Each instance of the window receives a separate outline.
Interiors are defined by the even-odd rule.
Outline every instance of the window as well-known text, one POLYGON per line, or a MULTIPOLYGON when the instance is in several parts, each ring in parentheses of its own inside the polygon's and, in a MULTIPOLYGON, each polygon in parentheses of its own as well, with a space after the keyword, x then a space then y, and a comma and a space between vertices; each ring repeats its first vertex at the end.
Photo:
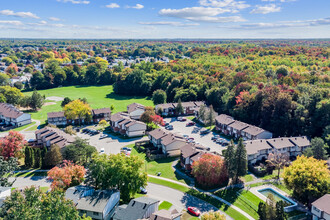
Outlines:
POLYGON ((100 214, 97 212, 93 212, 93 215, 98 216, 100 214))

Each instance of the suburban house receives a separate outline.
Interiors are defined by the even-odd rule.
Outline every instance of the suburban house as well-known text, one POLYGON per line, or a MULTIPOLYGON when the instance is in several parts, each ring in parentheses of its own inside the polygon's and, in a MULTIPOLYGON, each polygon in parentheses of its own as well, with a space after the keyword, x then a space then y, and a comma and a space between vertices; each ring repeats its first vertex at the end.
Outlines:
POLYGON ((154 130, 153 130, 149 132, 148 136, 150 141, 155 147, 160 148, 161 146, 161 139, 165 136, 169 134, 169 132, 165 130, 159 128, 154 130))
POLYGON ((230 116, 223 114, 221 114, 215 118, 216 124, 216 130, 217 130, 227 135, 234 136, 235 138, 239 138, 241 137, 245 140, 266 139, 272 138, 272 133, 261 128, 240 121, 234 120, 234 118, 230 116))
POLYGON ((273 148, 268 144, 267 140, 261 139, 259 140, 253 140, 245 141, 244 143, 246 148, 248 163, 250 164, 254 164, 258 161, 261 161, 267 159, 268 155, 273 152, 273 148))
POLYGON ((312 203, 312 205, 311 212, 313 216, 313 220, 330 220, 330 194, 326 194, 317 200, 312 203))
POLYGON ((145 135, 145 134, 147 127, 145 123, 131 119, 127 113, 120 112, 111 116, 110 123, 111 128, 114 132, 118 132, 123 135, 125 135, 129 137, 134 137, 141 136, 145 135))
POLYGON ((180 213, 175 209, 170 210, 162 209, 163 210, 159 210, 153 213, 149 219, 150 220, 180 220, 181 218, 182 213, 180 213))
POLYGON ((145 106, 141 104, 137 103, 133 103, 127 106, 127 111, 131 119, 139 120, 141 116, 145 111, 145 106))
POLYGON ((13 188, 9 187, 1 187, 0 185, 0 209, 3 204, 3 202, 6 198, 7 197, 11 195, 11 189, 13 188))
MULTIPOLYGON (((49 124, 53 124, 57 126, 65 126, 71 124, 69 125, 79 124, 79 120, 78 119, 74 120, 67 119, 65 116, 63 111, 59 112, 51 112, 47 113, 47 119, 49 124)), ((109 121, 111 116, 111 112, 110 108, 102 108, 98 109, 92 109, 91 114, 91 118, 93 123, 98 123, 102 120, 104 120, 109 121)), ((83 118, 80 123, 84 123, 85 122, 83 118)))
POLYGON ((117 207, 115 211, 115 213, 113 217, 113 220, 129 220, 146 219, 150 218, 150 216, 158 210, 159 202, 161 201, 147 197, 140 197, 131 200, 128 205, 125 204, 117 207))
POLYGON ((249 164, 254 164, 258 161, 260 161, 267 158, 270 152, 271 153, 277 152, 287 154, 288 156, 295 157, 302 154, 305 149, 311 146, 310 142, 306 136, 299 137, 283 137, 270 139, 266 139, 248 140, 244 142, 245 147, 246 146, 248 161, 249 164))
POLYGON ((168 156, 179 156, 181 147, 183 147, 186 143, 186 141, 183 136, 176 134, 169 133, 168 135, 164 136, 161 140, 161 146, 163 154, 167 155, 168 156))
POLYGON ((49 148, 52 145, 56 145, 62 148, 69 144, 73 143, 75 141, 74 137, 68 134, 57 128, 47 127, 46 127, 39 130, 35 131, 36 139, 36 144, 40 146, 49 148))
POLYGON ((192 143, 188 143, 181 147, 180 162, 181 165, 185 170, 190 171, 192 170, 192 165, 194 162, 199 160, 201 156, 208 152, 208 149, 200 145, 197 145, 192 143))
POLYGON ((119 203, 120 199, 120 192, 117 190, 96 190, 92 187, 84 186, 81 185, 77 186, 68 188, 65 194, 66 199, 72 200, 75 205, 76 209, 79 211, 79 215, 85 215, 90 217, 93 219, 107 220, 111 219, 119 203))
MULTIPOLYGON (((172 116, 176 115, 176 111, 175 110, 178 104, 179 103, 166 103, 164 104, 159 104, 155 106, 155 110, 157 114, 161 109, 163 117, 164 116, 172 116)), ((197 112, 201 105, 203 105, 206 103, 199 101, 192 101, 190 102, 181 102, 183 109, 183 114, 181 115, 193 115, 197 112)))
POLYGON ((13 105, 5 103, 0 103, 0 125, 8 126, 8 127, 12 126, 17 127, 23 126, 31 123, 31 115, 29 114, 24 113, 13 106, 13 105))

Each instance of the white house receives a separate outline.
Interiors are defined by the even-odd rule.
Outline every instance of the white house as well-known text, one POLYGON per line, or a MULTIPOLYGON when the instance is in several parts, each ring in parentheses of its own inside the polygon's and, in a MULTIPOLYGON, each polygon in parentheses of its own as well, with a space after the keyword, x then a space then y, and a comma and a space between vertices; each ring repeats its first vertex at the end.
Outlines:
POLYGON ((330 220, 330 194, 326 194, 317 200, 312 203, 312 205, 311 212, 313 216, 313 220, 330 220))
POLYGON ((182 136, 174 134, 169 134, 165 136, 161 139, 162 152, 166 155, 169 156, 179 156, 181 153, 180 149, 186 144, 186 141, 182 136))
POLYGON ((161 146, 161 138, 163 138, 165 136, 169 134, 169 132, 165 130, 159 128, 154 130, 153 130, 149 132, 148 136, 150 141, 155 147, 160 148, 161 146))
POLYGON ((273 152, 273 148, 269 145, 267 141, 263 139, 259 139, 261 140, 253 140, 245 141, 244 144, 246 148, 248 160, 249 165, 250 164, 254 164, 258 161, 262 160, 263 159, 267 159, 268 155, 268 154, 273 152))
POLYGON ((133 120, 132 121, 124 125, 127 137, 134 137, 141 136, 145 135, 145 134, 147 127, 145 123, 139 121, 133 120))
POLYGON ((23 126, 31 123, 31 115, 29 114, 24 113, 15 108, 13 105, 5 103, 0 103, 0 124, 17 127, 23 126))
POLYGON ((80 186, 71 187, 66 191, 65 195, 66 199, 72 200, 76 208, 81 216, 85 214, 93 219, 103 220, 107 220, 111 219, 120 200, 120 192, 117 190, 94 190, 94 188, 80 185, 80 186))
POLYGON ((139 120, 141 116, 145 111, 145 106, 141 104, 137 103, 133 103, 127 106, 127 111, 131 119, 139 120))
POLYGON ((11 195, 11 187, 0 187, 0 208, 3 204, 3 202, 6 198, 7 197, 11 195))

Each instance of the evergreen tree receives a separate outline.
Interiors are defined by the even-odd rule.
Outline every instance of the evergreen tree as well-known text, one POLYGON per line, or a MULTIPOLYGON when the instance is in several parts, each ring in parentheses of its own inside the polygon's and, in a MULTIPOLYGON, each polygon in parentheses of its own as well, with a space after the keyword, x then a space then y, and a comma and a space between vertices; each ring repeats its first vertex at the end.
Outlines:
POLYGON ((243 143, 243 139, 241 137, 238 142, 235 155, 236 159, 235 161, 236 163, 236 182, 238 181, 239 177, 243 176, 247 174, 247 156, 246 149, 243 143))
POLYGON ((52 145, 50 149, 51 150, 47 152, 45 156, 45 166, 49 166, 50 167, 55 166, 61 162, 62 162, 62 154, 61 154, 59 146, 55 145, 52 145))
POLYGON ((264 202, 260 202, 258 206, 258 208, 257 212, 259 216, 259 220, 266 220, 266 216, 265 215, 266 211, 266 207, 264 202))
POLYGON ((287 219, 286 213, 284 211, 284 201, 281 200, 277 202, 276 205, 276 219, 274 220, 283 220, 287 219))
POLYGON ((227 148, 225 155, 225 162, 228 172, 228 177, 232 179, 235 177, 236 171, 236 164, 235 159, 236 161, 235 154, 235 149, 233 140, 231 140, 231 141, 227 148))
POLYGON ((40 148, 34 148, 34 158, 35 162, 34 164, 34 168, 40 168, 41 166, 42 160, 41 156, 41 152, 40 148))
POLYGON ((181 100, 180 98, 178 101, 178 103, 175 109, 176 113, 176 115, 182 115, 184 112, 181 100))
POLYGON ((39 108, 41 108, 44 102, 44 100, 45 98, 39 93, 35 90, 34 90, 31 97, 30 102, 30 107, 35 111, 39 108))
POLYGON ((43 147, 45 148, 42 148, 41 153, 41 157, 42 161, 41 168, 44 168, 46 164, 46 162, 45 161, 47 160, 45 160, 47 151, 47 147, 43 147))
POLYGON ((25 161, 24 159, 25 163, 25 166, 29 168, 31 167, 31 163, 32 161, 31 160, 30 147, 25 147, 25 161))
POLYGON ((198 113, 198 118, 202 121, 204 122, 206 118, 205 115, 205 109, 206 111, 205 105, 202 105, 199 110, 198 113))
POLYGON ((214 124, 215 120, 215 113, 213 109, 212 104, 209 108, 209 111, 207 115, 206 114, 206 119, 204 123, 206 126, 210 126, 210 127, 214 124))

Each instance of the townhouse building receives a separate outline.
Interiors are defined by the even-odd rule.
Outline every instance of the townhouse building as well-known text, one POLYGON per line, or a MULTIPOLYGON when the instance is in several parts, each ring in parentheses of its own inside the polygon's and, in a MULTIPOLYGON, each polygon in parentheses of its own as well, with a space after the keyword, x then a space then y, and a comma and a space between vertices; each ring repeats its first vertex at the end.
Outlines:
POLYGON ((26 125, 31 123, 31 115, 23 112, 17 109, 17 108, 10 104, 4 103, 0 103, 0 126, 8 127, 12 126, 14 127, 18 127, 26 125))

